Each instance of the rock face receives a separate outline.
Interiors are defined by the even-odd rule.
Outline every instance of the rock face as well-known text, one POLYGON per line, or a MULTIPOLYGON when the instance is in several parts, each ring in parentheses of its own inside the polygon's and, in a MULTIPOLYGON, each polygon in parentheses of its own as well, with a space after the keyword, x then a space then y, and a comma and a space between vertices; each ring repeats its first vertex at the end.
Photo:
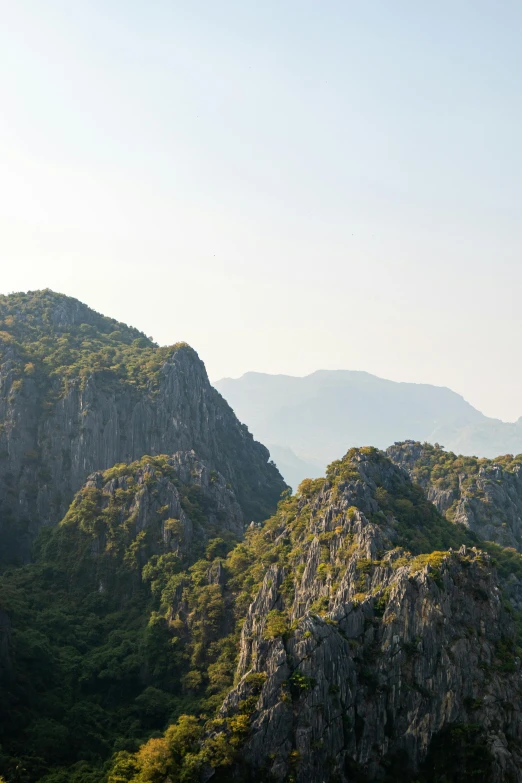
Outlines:
MULTIPOLYGON (((86 493, 96 490, 98 513, 103 515, 120 495, 127 499, 118 508, 119 518, 132 520, 134 538, 144 531, 148 531, 151 545, 143 555, 143 566, 151 555, 172 552, 182 559, 188 557, 193 559, 213 535, 229 535, 234 539, 240 539, 243 534, 243 518, 240 506, 221 475, 209 469, 198 460, 194 451, 178 452, 170 457, 162 457, 158 460, 147 456, 137 463, 92 474, 78 494, 62 524, 66 527, 70 519, 76 521, 76 509, 81 505, 86 493), (205 509, 205 513, 191 516, 184 510, 187 489, 197 491, 193 497, 200 500, 200 507, 205 509)), ((92 542, 91 549, 95 554, 107 547, 107 535, 105 531, 92 542)))
POLYGON ((522 780, 522 715, 520 662, 515 653, 513 620, 505 610, 489 555, 468 547, 414 557, 397 546, 405 522, 419 529, 430 523, 422 503, 412 495, 405 475, 379 454, 361 451, 334 468, 327 483, 313 482, 294 509, 270 531, 272 551, 289 553, 268 569, 260 589, 247 614, 242 631, 237 687, 229 694, 220 712, 223 718, 242 712, 250 697, 254 703, 249 732, 234 774, 239 778, 320 783, 324 781, 441 780, 473 746, 473 751, 457 779, 481 779, 493 783, 522 780), (407 517, 391 515, 381 503, 385 493, 407 517), (254 676, 266 678, 257 700, 251 696, 254 676))
POLYGON ((161 350, 138 332, 95 313, 79 302, 50 292, 39 292, 12 301, 6 296, 0 303, 0 524, 5 560, 27 559, 31 542, 42 525, 55 524, 64 514, 73 497, 90 473, 124 462, 131 462, 145 455, 169 454, 193 449, 212 469, 219 470, 233 487, 247 521, 266 517, 273 509, 285 485, 276 468, 268 462, 269 454, 237 419, 229 406, 209 383, 204 365, 192 349, 183 345, 161 350), (134 378, 139 370, 140 383, 134 378))
POLYGON ((269 457, 209 383, 203 364, 188 345, 158 348, 147 337, 52 292, 0 298, 0 521, 5 561, 28 558, 29 546, 39 529, 32 562, 0 575, 0 773, 10 780, 23 771, 28 783, 85 773, 94 781, 283 781, 307 783, 484 781, 522 783, 522 674, 516 641, 521 632, 522 586, 522 556, 501 546, 522 547, 521 461, 509 456, 492 461, 461 457, 415 443, 396 444, 387 455, 373 448, 354 449, 328 467, 326 478, 301 482, 298 495, 284 494, 275 514, 269 517, 285 485, 269 457), (148 735, 151 739, 136 755, 125 749, 115 754, 113 775, 105 764, 115 748, 133 748, 148 735), (158 735, 173 717, 181 716, 162 739, 158 735))
POLYGON ((439 512, 455 523, 460 523, 476 533, 480 538, 522 551, 522 459, 516 459, 509 455, 492 460, 461 457, 428 444, 408 441, 394 444, 386 452, 391 460, 406 471, 412 480, 422 486, 428 499, 436 506, 439 512))

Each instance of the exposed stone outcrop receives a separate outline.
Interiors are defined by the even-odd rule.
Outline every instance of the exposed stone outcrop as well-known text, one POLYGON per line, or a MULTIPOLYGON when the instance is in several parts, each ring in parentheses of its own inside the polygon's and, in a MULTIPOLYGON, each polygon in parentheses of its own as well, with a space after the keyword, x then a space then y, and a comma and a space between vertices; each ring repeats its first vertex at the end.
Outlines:
POLYGON ((522 552, 522 462, 513 461, 505 465, 505 457, 500 461, 483 459, 469 465, 467 458, 460 458, 426 444, 422 444, 412 441, 397 443, 387 449, 386 454, 397 465, 406 470, 411 479, 422 486, 429 501, 435 505, 439 512, 455 523, 463 524, 483 539, 495 542, 505 547, 513 547, 522 552), (446 458, 451 466, 451 472, 444 475, 432 471, 428 467, 434 454, 438 457, 446 458))
MULTIPOLYGON (((25 372, 27 358, 17 340, 0 340, 0 529, 4 534, 5 559, 27 558, 30 544, 41 526, 57 523, 65 513, 75 493, 93 470, 104 470, 117 463, 129 463, 145 455, 170 454, 193 449, 211 470, 218 470, 233 487, 247 521, 264 518, 272 512, 285 485, 275 466, 269 463, 269 451, 256 441, 209 382, 204 364, 189 346, 177 346, 146 389, 121 380, 116 373, 93 372, 85 377, 68 379, 65 389, 59 372, 44 377, 45 362, 25 372)), ((46 300, 46 322, 37 327, 48 329, 53 340, 82 324, 96 330, 101 317, 77 301, 49 293, 46 300)), ((26 318, 23 308, 13 318, 26 318)))
MULTIPOLYGON (((309 520, 302 532, 298 566, 271 565, 245 620, 242 632, 237 687, 229 694, 220 713, 224 717, 239 711, 251 695, 252 673, 267 675, 251 716, 250 731, 234 774, 252 779, 294 780, 298 783, 322 783, 328 781, 424 780, 423 766, 433 744, 440 742, 450 758, 452 737, 475 732, 474 742, 482 748, 483 779, 491 783, 522 780, 522 697, 520 663, 515 653, 513 621, 504 606, 489 556, 472 547, 414 557, 392 546, 398 534, 395 519, 379 515, 376 487, 396 487, 408 479, 386 460, 359 457, 359 479, 325 485, 319 494, 301 501, 297 518, 309 520), (271 625, 274 616, 287 622, 285 633, 271 625)), ((289 530, 283 524, 276 534, 275 544, 288 545, 289 530)))
MULTIPOLYGON (((97 496, 99 513, 103 513, 120 493, 127 497, 119 511, 122 523, 127 519, 132 520, 134 538, 144 531, 149 531, 150 547, 142 554, 148 558, 152 554, 160 554, 166 551, 173 551, 181 557, 194 556, 212 536, 228 534, 235 539, 241 539, 243 532, 243 519, 240 507, 221 474, 210 470, 198 460, 194 451, 177 453, 165 459, 161 468, 154 464, 154 458, 144 458, 138 463, 114 470, 118 475, 111 477, 111 470, 92 474, 78 494, 62 524, 67 525, 69 519, 75 520, 77 506, 81 505, 85 493, 92 489, 98 490, 97 496), (182 494, 191 488, 197 489, 196 498, 206 511, 190 516, 185 509, 182 494)), ((92 541, 92 552, 102 551, 107 543, 102 536, 92 541)))

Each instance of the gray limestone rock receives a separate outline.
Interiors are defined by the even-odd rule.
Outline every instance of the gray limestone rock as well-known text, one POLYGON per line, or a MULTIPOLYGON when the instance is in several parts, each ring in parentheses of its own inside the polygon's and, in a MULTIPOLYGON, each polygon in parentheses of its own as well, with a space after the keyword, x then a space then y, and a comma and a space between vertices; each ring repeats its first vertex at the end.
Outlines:
POLYGON ((429 501, 435 505, 439 512, 455 523, 460 523, 477 534, 480 538, 522 551, 522 463, 513 463, 509 468, 492 460, 481 460, 473 472, 464 464, 456 469, 456 473, 449 487, 418 469, 434 447, 410 441, 395 444, 386 450, 386 454, 394 463, 405 470, 412 479, 418 481, 423 488, 429 501))
MULTIPOLYGON (((250 720, 250 732, 230 778, 311 783, 421 779, 435 746, 438 757, 451 750, 452 737, 478 732, 486 762, 488 783, 522 780, 522 674, 515 650, 513 617, 506 610, 489 556, 477 549, 463 546, 460 550, 415 557, 393 546, 393 521, 376 523, 369 517, 378 510, 375 487, 402 481, 400 472, 386 460, 361 460, 359 481, 349 480, 333 488, 328 482, 312 501, 301 499, 300 512, 309 522, 302 534, 303 542, 298 569, 292 572, 295 588, 292 598, 282 588, 289 571, 272 564, 248 612, 242 630, 236 687, 229 693, 221 709, 221 717, 233 716, 249 698, 252 672, 267 675, 250 720), (269 613, 275 609, 288 616, 288 632, 273 639, 266 631, 269 613)), ((287 534, 283 526, 276 534, 282 542, 287 534)))
MULTIPOLYGON (((56 388, 44 388, 35 375, 24 375, 22 383, 19 378, 25 359, 16 343, 0 342, 0 524, 4 561, 27 560, 30 546, 41 526, 56 524, 64 515, 74 495, 93 471, 106 469, 118 463, 130 463, 146 454, 157 455, 192 450, 213 470, 220 472, 234 489, 246 521, 263 519, 272 512, 285 485, 275 466, 269 462, 269 453, 236 418, 231 408, 210 384, 203 363, 189 346, 176 347, 161 368, 158 381, 145 390, 111 376, 109 380, 102 373, 69 380, 64 391, 60 376, 51 381, 56 388)), ((54 323, 63 328, 96 315, 82 304, 63 298, 57 300, 54 323)))

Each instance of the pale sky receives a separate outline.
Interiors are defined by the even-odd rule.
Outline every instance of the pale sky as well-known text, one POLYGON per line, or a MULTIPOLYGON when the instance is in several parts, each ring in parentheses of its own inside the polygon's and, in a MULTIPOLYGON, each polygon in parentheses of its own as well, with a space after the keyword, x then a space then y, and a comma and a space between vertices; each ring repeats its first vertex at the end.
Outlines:
POLYGON ((522 255, 522 45, 522 2, 513 0, 152 0, 0 0, 0 293, 48 287, 79 298, 101 312, 138 327, 163 344, 185 339, 199 352, 213 380, 251 370, 302 375, 320 369, 361 369, 390 379, 449 385, 486 414, 512 421, 522 414, 522 255))

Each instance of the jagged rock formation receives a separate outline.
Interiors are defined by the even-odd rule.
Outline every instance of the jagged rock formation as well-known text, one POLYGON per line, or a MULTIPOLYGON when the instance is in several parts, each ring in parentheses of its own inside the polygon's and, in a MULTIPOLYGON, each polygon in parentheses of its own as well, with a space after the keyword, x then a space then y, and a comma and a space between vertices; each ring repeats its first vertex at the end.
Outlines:
POLYGON ((274 565, 268 570, 243 626, 238 674, 240 683, 224 702, 222 716, 232 715, 249 696, 253 672, 267 675, 251 719, 251 732, 242 749, 241 773, 246 766, 254 780, 261 770, 276 780, 294 779, 298 783, 333 780, 343 781, 421 778, 431 743, 452 725, 479 725, 481 740, 487 748, 482 779, 490 781, 521 780, 522 740, 520 665, 513 652, 513 623, 503 606, 488 556, 474 549, 414 557, 392 547, 400 526, 390 516, 376 523, 381 512, 377 498, 384 492, 395 494, 398 506, 404 505, 404 482, 390 463, 360 454, 353 458, 360 477, 331 482, 300 501, 296 519, 308 521, 296 540, 309 543, 296 552, 297 542, 291 532, 300 522, 288 523, 271 532, 275 547, 291 543, 294 558, 286 566, 274 565), (286 631, 273 625, 285 617, 286 631))
POLYGON ((522 456, 516 457, 509 455, 495 459, 481 459, 459 456, 435 446, 411 441, 396 443, 385 451, 391 460, 406 471, 412 480, 423 488, 427 497, 447 519, 464 525, 483 539, 495 542, 504 547, 513 547, 522 552, 522 456))
MULTIPOLYGON (((164 738, 150 740, 135 757, 119 753, 108 783, 118 782, 124 769, 132 782, 146 779, 175 782, 184 780, 293 781, 297 783, 340 783, 402 780, 421 783, 450 780, 522 781, 522 683, 513 616, 488 553, 474 546, 476 535, 442 517, 403 471, 376 449, 354 450, 329 467, 327 478, 302 483, 299 495, 283 499, 276 514, 262 526, 251 526, 244 541, 205 574, 206 583, 219 591, 241 628, 235 687, 227 695, 216 717, 198 729, 197 721, 185 717, 169 728, 164 738)), ((186 615, 184 596, 176 595, 172 603, 169 618, 180 628, 186 615)))
MULTIPOLYGON (((118 570, 119 562, 128 556, 128 547, 132 546, 138 572, 154 556, 172 553, 182 562, 192 562, 203 553, 210 538, 221 536, 233 541, 241 539, 244 527, 241 509, 223 477, 215 471, 211 471, 191 452, 178 452, 170 457, 147 457, 129 465, 120 465, 106 471, 92 474, 77 495, 47 548, 57 548, 53 557, 59 558, 65 553, 78 578, 78 572, 83 557, 86 565, 83 588, 94 573, 105 573, 110 581, 118 570), (70 544, 79 556, 71 559, 70 544), (105 561, 100 570, 99 560, 105 561)), ((99 592, 105 592, 109 587, 100 579, 95 583, 99 592)))
POLYGON ((171 783, 274 780, 301 783, 484 781, 522 783, 522 676, 517 639, 521 639, 522 555, 501 545, 518 541, 519 459, 503 458, 493 464, 414 444, 396 444, 387 456, 373 448, 354 449, 329 467, 325 478, 303 481, 296 496, 285 493, 274 516, 265 521, 284 485, 265 448, 255 442, 221 397, 210 386, 202 363, 187 345, 159 348, 143 335, 96 314, 74 300, 46 292, 0 299, 0 528, 14 555, 25 555, 37 529, 33 562, 0 575, 0 774, 23 783, 171 783), (79 489, 61 522, 54 524, 75 489, 79 489), (481 541, 484 534, 500 543, 481 541))
POLYGON ((30 544, 41 526, 56 523, 64 515, 74 495, 92 471, 139 459, 145 454, 155 455, 193 449, 212 469, 219 470, 234 489, 246 519, 263 519, 274 509, 284 484, 265 447, 255 441, 217 391, 210 386, 204 365, 193 350, 184 344, 160 349, 140 332, 99 315, 74 299, 46 291, 0 298, 0 527, 4 560, 27 558, 30 544))
POLYGON ((269 612, 281 605, 276 594, 287 574, 272 568, 247 619, 242 644, 241 670, 247 675, 227 699, 221 714, 233 713, 249 695, 248 677, 255 671, 268 674, 251 723, 251 733, 242 751, 243 763, 254 769, 267 769, 275 780, 284 780, 295 770, 295 781, 352 780, 355 773, 367 780, 381 780, 389 773, 417 776, 434 738, 451 724, 480 724, 482 740, 488 744, 491 755, 484 773, 489 781, 516 780, 521 761, 520 672, 506 675, 501 657, 505 639, 512 639, 512 622, 500 605, 499 591, 488 570, 488 562, 463 549, 439 562, 436 583, 428 565, 412 576, 407 564, 393 574, 393 561, 385 557, 383 566, 371 578, 376 597, 367 597, 361 602, 350 600, 347 583, 333 597, 334 607, 323 616, 304 611, 291 638, 268 641, 262 636, 269 612))

